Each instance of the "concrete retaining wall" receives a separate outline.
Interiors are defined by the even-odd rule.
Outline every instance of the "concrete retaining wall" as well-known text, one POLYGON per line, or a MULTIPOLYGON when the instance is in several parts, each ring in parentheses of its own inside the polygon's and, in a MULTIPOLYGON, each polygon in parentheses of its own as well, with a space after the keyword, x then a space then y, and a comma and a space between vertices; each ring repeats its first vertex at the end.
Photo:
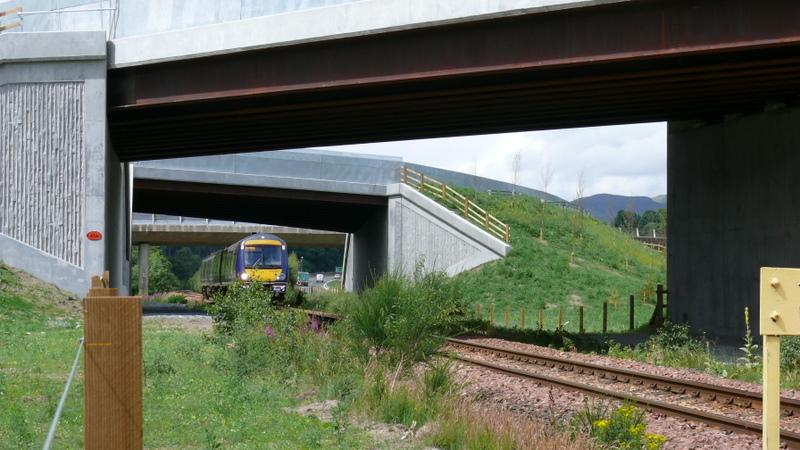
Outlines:
POLYGON ((668 134, 668 207, 669 214, 668 289, 669 314, 673 321, 690 323, 696 331, 705 331, 716 336, 741 337, 744 332, 743 308, 749 307, 754 334, 758 336, 759 268, 765 266, 800 267, 800 204, 800 184, 797 180, 797 168, 800 164, 800 108, 786 108, 712 124, 696 123, 670 123, 668 134))
POLYGON ((105 111, 106 83, 105 36, 101 33, 13 33, 0 35, 0 207, 0 261, 25 270, 64 289, 83 295, 88 289, 90 274, 100 274, 107 266, 107 244, 119 242, 115 231, 107 228, 106 195, 109 169, 119 170, 120 165, 108 160, 105 111), (88 230, 99 230, 105 235, 104 241, 94 242, 86 240, 88 230))
POLYGON ((451 276, 490 261, 505 257, 510 249, 508 245, 407 185, 395 184, 387 187, 389 196, 388 213, 388 270, 411 274, 415 269, 444 271, 451 276))

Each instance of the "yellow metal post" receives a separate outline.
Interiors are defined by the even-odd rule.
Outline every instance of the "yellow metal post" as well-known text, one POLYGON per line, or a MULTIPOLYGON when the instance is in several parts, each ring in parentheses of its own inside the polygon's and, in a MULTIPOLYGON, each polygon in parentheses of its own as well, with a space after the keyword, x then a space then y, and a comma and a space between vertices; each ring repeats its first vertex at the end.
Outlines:
POLYGON ((763 419, 762 432, 762 450, 778 450, 780 445, 780 336, 763 335, 763 386, 762 415, 763 419))
POLYGON ((800 269, 762 267, 760 275, 760 331, 763 336, 763 378, 762 449, 767 450, 778 450, 780 442, 780 335, 800 335, 800 269))

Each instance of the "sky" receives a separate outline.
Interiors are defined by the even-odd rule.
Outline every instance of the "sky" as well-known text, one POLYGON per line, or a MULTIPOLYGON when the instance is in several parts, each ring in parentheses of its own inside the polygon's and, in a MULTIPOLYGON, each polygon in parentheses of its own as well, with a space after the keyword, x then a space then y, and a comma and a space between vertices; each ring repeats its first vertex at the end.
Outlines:
POLYGON ((654 197, 666 193, 666 123, 643 124, 500 134, 328 147, 333 150, 402 157, 405 161, 468 173, 513 183, 513 161, 516 153, 520 152, 519 185, 542 190, 542 169, 550 166, 552 175, 547 191, 568 200, 575 199, 582 173, 584 196, 603 193, 654 197))

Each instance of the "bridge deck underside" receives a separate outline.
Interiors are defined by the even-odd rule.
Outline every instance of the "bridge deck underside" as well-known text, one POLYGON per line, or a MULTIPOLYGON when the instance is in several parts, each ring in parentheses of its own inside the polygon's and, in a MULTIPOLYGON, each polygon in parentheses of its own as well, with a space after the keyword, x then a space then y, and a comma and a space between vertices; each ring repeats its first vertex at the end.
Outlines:
POLYGON ((202 217, 213 219, 273 224, 286 226, 343 232, 355 232, 377 212, 386 209, 388 200, 384 197, 364 195, 225 185, 206 183, 174 182, 175 181, 136 179, 134 183, 134 197, 133 208, 136 212, 202 217))
POLYGON ((800 3, 792 0, 683 0, 667 2, 640 1, 603 4, 559 11, 511 15, 202 58, 115 69, 109 75, 111 133, 115 149, 123 160, 130 160, 446 136, 683 119, 715 119, 724 114, 755 111, 772 102, 794 102, 800 92, 800 26, 800 3))

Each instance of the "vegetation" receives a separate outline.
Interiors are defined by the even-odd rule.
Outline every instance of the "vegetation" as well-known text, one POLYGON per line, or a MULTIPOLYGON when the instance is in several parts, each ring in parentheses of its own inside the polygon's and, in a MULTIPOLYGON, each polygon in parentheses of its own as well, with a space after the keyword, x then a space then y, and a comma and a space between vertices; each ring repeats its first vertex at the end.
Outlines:
POLYGON ((613 222, 614 227, 618 228, 628 233, 634 233, 637 228, 641 234, 649 236, 654 230, 658 235, 665 236, 667 228, 667 210, 663 208, 656 211, 650 210, 645 211, 640 215, 634 211, 628 210, 619 210, 613 222))
POLYGON ((481 303, 483 317, 487 318, 493 304, 497 322, 501 323, 507 308, 510 324, 520 324, 521 309, 526 309, 526 328, 537 328, 538 310, 545 310, 545 329, 556 328, 559 306, 563 311, 566 331, 578 332, 578 306, 584 306, 586 332, 596 332, 602 330, 602 304, 609 301, 609 331, 628 331, 628 296, 635 295, 635 326, 640 327, 647 323, 654 309, 656 285, 665 282, 665 259, 663 254, 651 250, 609 226, 574 210, 543 203, 536 199, 524 196, 502 197, 473 192, 464 192, 471 198, 476 197, 478 203, 510 225, 512 249, 507 257, 456 276, 471 312, 477 303, 481 303))
MULTIPOLYGON (((177 277, 173 272, 173 267, 169 260, 164 256, 160 247, 154 246, 150 246, 148 254, 148 268, 149 272, 148 281, 148 290, 150 293, 155 292, 167 292, 180 288, 180 283, 177 277)), ((132 250, 131 287, 131 292, 138 292, 139 287, 138 285, 139 281, 138 277, 139 271, 139 249, 137 245, 132 250)))
POLYGON ((646 424, 644 412, 630 404, 626 404, 609 412, 607 404, 602 403, 586 404, 584 409, 572 418, 573 429, 585 432, 593 437, 602 444, 609 448, 655 450, 661 449, 666 442, 666 437, 662 435, 646 433, 646 424))
MULTIPOLYGON (((713 351, 714 344, 702 336, 698 337, 690 334, 688 325, 673 324, 668 322, 644 343, 633 347, 611 344, 607 350, 609 355, 665 366, 694 369, 723 377, 758 383, 762 377, 762 365, 753 340, 746 335, 743 339, 745 345, 741 348, 742 356, 737 362, 723 362, 713 351)), ((781 386, 788 389, 800 389, 800 337, 784 337, 781 341, 781 386)))

